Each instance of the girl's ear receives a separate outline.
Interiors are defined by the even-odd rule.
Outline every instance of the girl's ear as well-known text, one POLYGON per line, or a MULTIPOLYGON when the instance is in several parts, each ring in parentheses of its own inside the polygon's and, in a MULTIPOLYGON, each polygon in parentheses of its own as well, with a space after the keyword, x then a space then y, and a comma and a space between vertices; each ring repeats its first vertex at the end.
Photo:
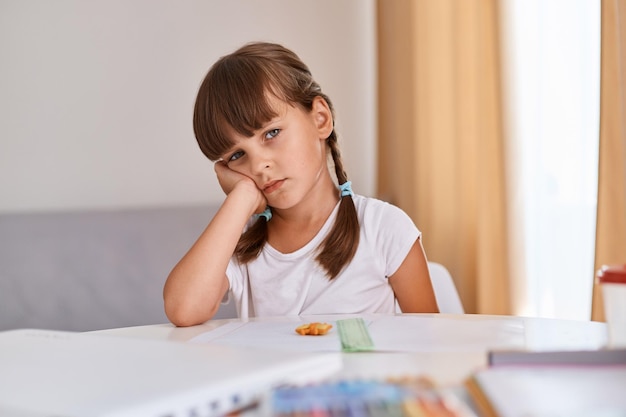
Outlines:
POLYGON ((330 135, 333 130, 334 126, 332 112, 327 102, 322 97, 318 96, 313 99, 311 115, 312 115, 321 139, 326 140, 330 135))

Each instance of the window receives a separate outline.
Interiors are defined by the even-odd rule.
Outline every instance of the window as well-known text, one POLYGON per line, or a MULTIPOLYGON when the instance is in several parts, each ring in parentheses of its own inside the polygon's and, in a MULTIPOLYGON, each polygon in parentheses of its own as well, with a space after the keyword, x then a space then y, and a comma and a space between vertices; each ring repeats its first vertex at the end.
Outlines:
POLYGON ((510 218, 512 242, 511 257, 514 275, 515 298, 519 300, 515 313, 520 315, 588 320, 591 315, 592 285, 594 262, 600 97, 600 2, 584 0, 504 0, 502 4, 503 54, 508 154, 507 164, 510 189, 510 218))

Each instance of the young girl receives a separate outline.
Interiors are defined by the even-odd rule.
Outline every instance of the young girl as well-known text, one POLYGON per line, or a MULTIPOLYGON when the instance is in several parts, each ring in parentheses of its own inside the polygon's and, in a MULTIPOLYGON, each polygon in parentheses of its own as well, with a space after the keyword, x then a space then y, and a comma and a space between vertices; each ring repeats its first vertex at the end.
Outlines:
POLYGON ((194 111, 194 131, 202 152, 212 161, 219 182, 226 196, 220 208, 196 242, 170 273, 164 288, 165 311, 172 323, 179 326, 200 324, 212 318, 227 292, 234 298, 240 317, 257 316, 350 313, 394 313, 396 300, 402 312, 438 312, 419 231, 408 216, 397 207, 378 200, 354 194, 343 167, 334 126, 334 112, 331 102, 314 80, 307 66, 291 51, 277 44, 251 43, 220 59, 210 69, 199 90, 194 111), (335 178, 331 173, 329 161, 334 168, 335 178))

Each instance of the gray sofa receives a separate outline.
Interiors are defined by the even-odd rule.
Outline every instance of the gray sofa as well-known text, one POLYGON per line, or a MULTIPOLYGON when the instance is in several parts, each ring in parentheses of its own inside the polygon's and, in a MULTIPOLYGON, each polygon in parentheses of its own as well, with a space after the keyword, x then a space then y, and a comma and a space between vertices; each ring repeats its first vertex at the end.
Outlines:
MULTIPOLYGON (((30 327, 46 329, 80 331, 162 323, 168 322, 163 310, 162 288, 168 273, 204 229, 217 207, 179 207, 174 208, 46 213, 0 214, 0 330, 30 327)), ((233 305, 223 305, 216 318, 236 317, 236 313, 233 305)))

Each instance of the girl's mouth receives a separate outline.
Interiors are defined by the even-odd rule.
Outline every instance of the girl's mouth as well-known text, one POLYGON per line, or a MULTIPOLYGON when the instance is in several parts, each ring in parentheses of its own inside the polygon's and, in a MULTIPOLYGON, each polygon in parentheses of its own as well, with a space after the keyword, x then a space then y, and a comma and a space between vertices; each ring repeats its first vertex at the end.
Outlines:
POLYGON ((284 180, 275 180, 277 181, 272 181, 266 184, 263 189, 263 193, 270 194, 276 190, 281 187, 284 182, 284 180))

